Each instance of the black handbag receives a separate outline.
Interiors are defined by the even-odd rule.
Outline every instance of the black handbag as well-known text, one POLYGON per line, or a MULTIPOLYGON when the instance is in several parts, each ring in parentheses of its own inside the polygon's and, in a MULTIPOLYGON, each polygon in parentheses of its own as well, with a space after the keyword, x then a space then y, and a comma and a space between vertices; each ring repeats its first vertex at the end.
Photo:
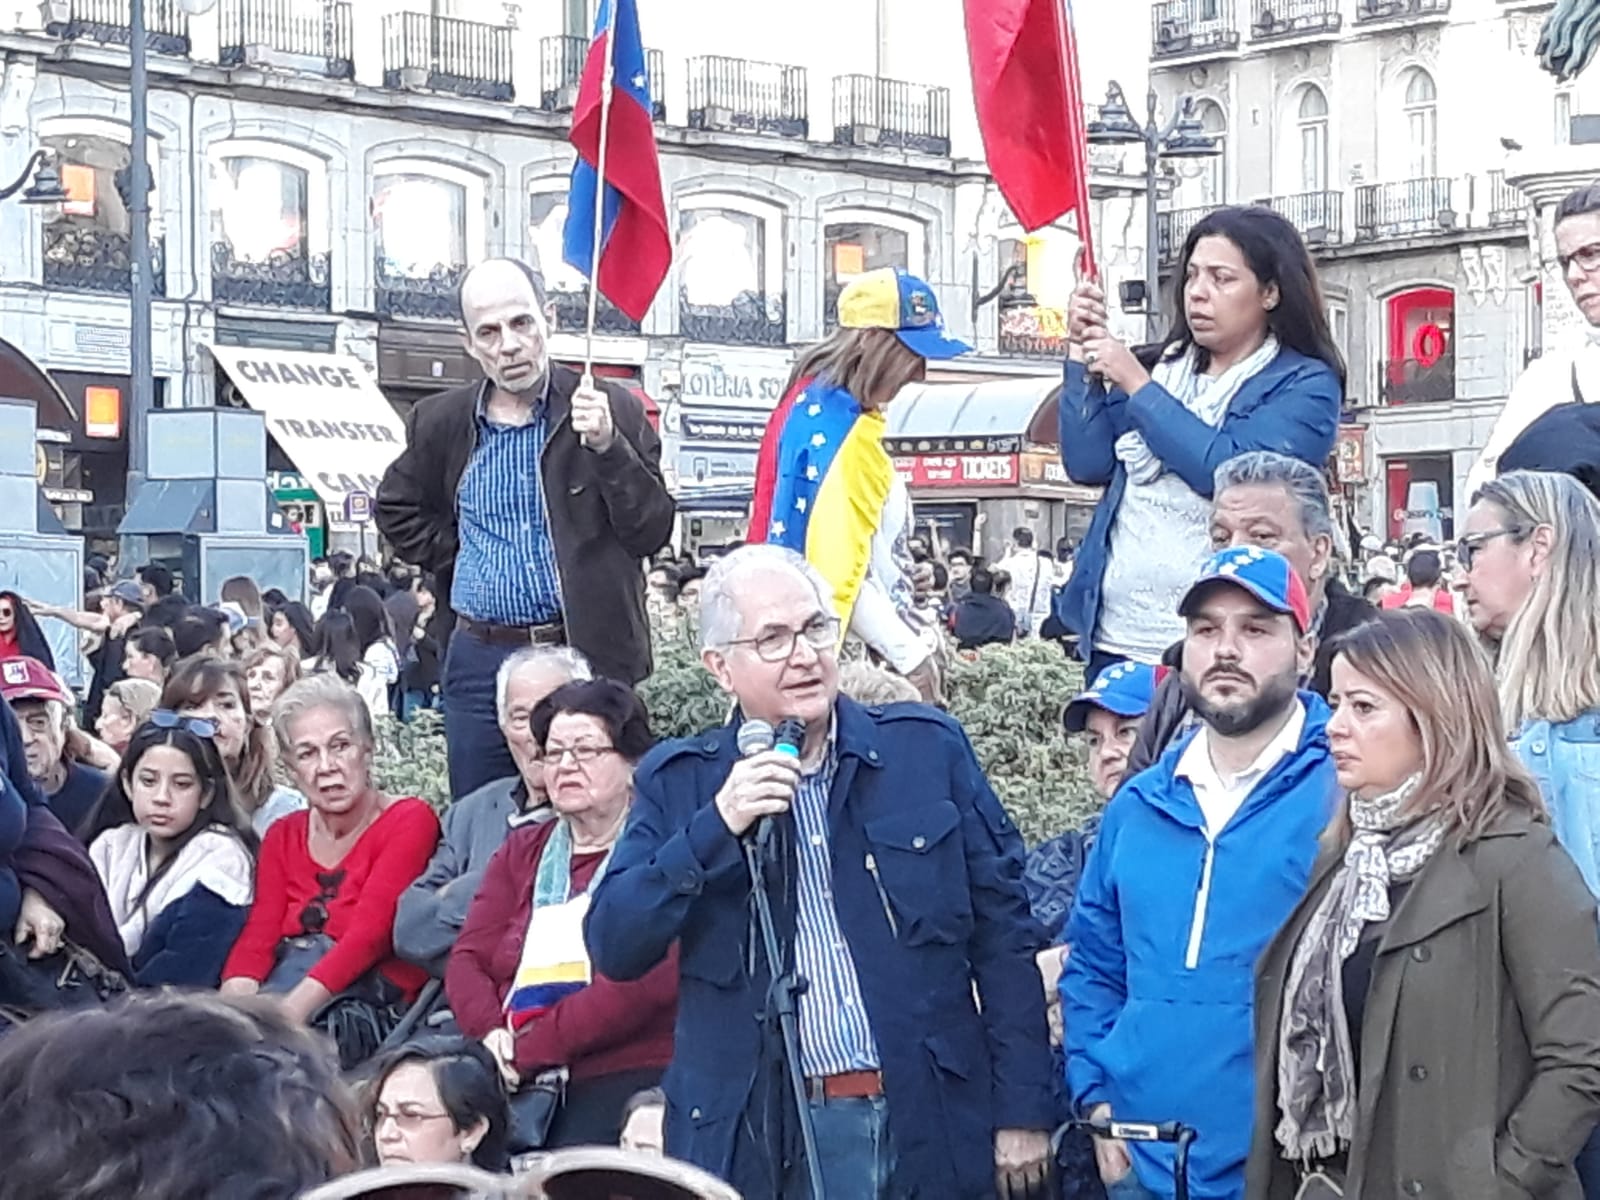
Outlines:
POLYGON ((27 1017, 47 1012, 94 1006, 108 1002, 128 990, 128 981, 118 972, 106 966, 90 951, 70 941, 55 953, 38 959, 30 959, 22 949, 0 941, 0 1006, 12 1013, 27 1017))
MULTIPOLYGON (((341 1070, 350 1071, 374 1055, 403 1017, 404 1001, 400 991, 375 969, 334 997, 314 1013, 307 1024, 331 1037, 338 1049, 341 1070)), ((262 993, 281 994, 292 990, 334 946, 334 938, 326 934, 308 934, 280 942, 275 964, 261 988, 262 993)))
POLYGON ((566 1067, 542 1071, 530 1081, 524 1082, 510 1098, 511 1119, 507 1149, 515 1156, 546 1148, 552 1127, 564 1100, 569 1073, 566 1067))

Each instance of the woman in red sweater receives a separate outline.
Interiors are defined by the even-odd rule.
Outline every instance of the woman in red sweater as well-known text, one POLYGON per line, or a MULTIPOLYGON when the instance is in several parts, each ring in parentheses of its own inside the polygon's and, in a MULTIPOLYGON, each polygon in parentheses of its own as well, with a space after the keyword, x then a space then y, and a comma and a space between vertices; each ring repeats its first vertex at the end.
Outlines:
POLYGON ((371 771, 375 742, 369 711, 358 693, 337 678, 325 675, 303 679, 283 694, 274 710, 274 730, 282 755, 310 806, 274 822, 263 840, 258 861, 255 897, 245 927, 225 964, 223 993, 283 992, 283 1006, 296 1019, 312 1023, 336 997, 351 996, 386 1010, 414 997, 426 979, 425 972, 394 957, 391 930, 400 894, 425 868, 439 838, 439 824, 429 805, 416 798, 388 798, 373 786, 371 771))
POLYGON ((657 1085, 671 1058, 677 994, 675 953, 635 983, 618 983, 591 972, 581 930, 591 890, 601 876, 628 814, 633 766, 653 743, 643 703, 627 686, 607 679, 565 684, 535 708, 529 724, 543 750, 546 786, 557 820, 516 829, 492 859, 450 957, 445 978, 447 997, 462 1032, 485 1041, 512 1089, 546 1069, 564 1067, 570 1072, 565 1097, 546 1145, 617 1144, 624 1107, 634 1092, 657 1085))

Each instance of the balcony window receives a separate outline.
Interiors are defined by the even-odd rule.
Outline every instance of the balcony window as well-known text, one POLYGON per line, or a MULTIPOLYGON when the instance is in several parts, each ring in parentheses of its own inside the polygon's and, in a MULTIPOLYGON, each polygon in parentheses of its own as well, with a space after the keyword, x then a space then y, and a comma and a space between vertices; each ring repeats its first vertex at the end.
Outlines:
MULTIPOLYGON (((564 229, 568 213, 567 192, 563 184, 561 190, 536 190, 529 196, 529 242, 533 249, 535 262, 544 277, 552 329, 557 332, 580 333, 586 331, 589 296, 589 281, 585 275, 565 262, 563 255, 564 229)), ((603 295, 598 298, 596 313, 596 331, 607 334, 635 334, 640 325, 614 307, 603 295)))
POLYGON ((330 307, 329 255, 325 252, 313 254, 310 243, 310 173, 306 168, 272 158, 242 155, 213 161, 211 173, 212 217, 212 291, 217 303, 326 310, 330 307))
POLYGON ((1457 214, 1453 205, 1453 180, 1433 177, 1408 180, 1392 184, 1364 185, 1355 189, 1355 235, 1357 240, 1373 240, 1451 232, 1457 225, 1457 214))
POLYGON ((1385 304, 1388 328, 1383 394, 1385 402, 1393 405, 1433 401, 1450 401, 1456 396, 1453 351, 1454 297, 1448 289, 1418 288, 1390 297, 1385 304))
POLYGON ((391 13, 383 17, 384 86, 389 89, 430 91, 498 101, 513 101, 512 30, 507 27, 423 13, 391 13))
POLYGON ((462 182, 434 175, 401 171, 377 174, 371 210, 375 233, 375 266, 378 313, 384 317, 451 319, 456 318, 456 288, 468 262, 467 205, 468 187, 462 182))
POLYGON ((694 129, 741 131, 804 139, 808 133, 807 73, 803 67, 714 56, 703 56, 689 59, 689 127, 694 129))
POLYGON ((1307 85, 1302 92, 1298 107, 1298 124, 1300 151, 1300 191, 1307 193, 1327 191, 1329 171, 1329 109, 1325 94, 1315 85, 1307 85))
POLYGON ((686 339, 705 342, 778 346, 787 343, 781 255, 769 257, 767 246, 769 228, 775 225, 781 238, 781 217, 770 220, 750 212, 726 208, 696 207, 681 213, 678 249, 680 287, 680 331, 686 339))
POLYGON ((830 331, 838 326, 838 297, 845 286, 864 273, 887 267, 894 267, 913 272, 910 257, 911 239, 905 229, 876 224, 850 222, 828 225, 825 230, 824 326, 830 331))
POLYGON ((1175 160, 1180 177, 1175 202, 1179 207, 1216 207, 1227 203, 1229 162, 1226 117, 1221 106, 1210 100, 1199 100, 1194 110, 1206 134, 1216 139, 1219 152, 1211 157, 1175 160))
MULTIPOLYGON (((68 134, 40 137, 41 146, 56 153, 67 198, 43 228, 43 283, 46 288, 100 292, 127 293, 131 291, 131 225, 128 210, 131 177, 129 148, 125 143, 105 136, 68 134)), ((156 194, 152 191, 151 250, 154 295, 165 295, 163 239, 160 235, 156 194)))
POLYGON ((1160 0, 1152 6, 1152 58, 1211 56, 1238 50, 1240 41, 1235 0, 1160 0))
POLYGON ((1437 93, 1432 75, 1420 68, 1413 68, 1407 75, 1404 93, 1404 116, 1408 150, 1408 169, 1406 178, 1417 179, 1435 176, 1437 172, 1437 93))
POLYGON ((219 12, 220 64, 226 66, 248 65, 306 72, 347 79, 353 77, 353 29, 351 4, 346 0, 225 0, 219 12))
POLYGON ((847 75, 834 78, 834 142, 839 145, 892 148, 932 155, 950 155, 950 89, 862 75, 847 75))

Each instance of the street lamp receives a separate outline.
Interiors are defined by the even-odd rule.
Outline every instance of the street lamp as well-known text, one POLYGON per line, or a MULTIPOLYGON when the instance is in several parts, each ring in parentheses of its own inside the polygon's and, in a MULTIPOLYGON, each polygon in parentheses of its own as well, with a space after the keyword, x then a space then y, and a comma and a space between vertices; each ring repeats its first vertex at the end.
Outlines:
POLYGON ((1145 307, 1148 339, 1154 341, 1161 339, 1160 314, 1157 193, 1159 164, 1162 159, 1197 159, 1214 157, 1222 152, 1220 139, 1206 132, 1196 113, 1192 96, 1183 98, 1164 127, 1157 124, 1158 95, 1152 88, 1147 95, 1147 122, 1141 127, 1131 112, 1120 84, 1112 81, 1097 119, 1087 123, 1087 141, 1092 145, 1143 145, 1145 149, 1146 216, 1145 307))
POLYGON ((0 189, 0 201, 6 200, 28 185, 21 198, 21 203, 28 205, 45 205, 59 203, 69 198, 63 186, 51 152, 43 148, 34 152, 15 181, 0 189))

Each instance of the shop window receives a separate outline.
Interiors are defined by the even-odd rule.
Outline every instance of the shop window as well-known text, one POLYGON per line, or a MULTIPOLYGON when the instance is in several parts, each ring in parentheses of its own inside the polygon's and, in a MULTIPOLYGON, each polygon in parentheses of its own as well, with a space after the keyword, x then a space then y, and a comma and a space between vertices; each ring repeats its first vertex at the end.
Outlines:
POLYGON ((219 303, 326 310, 331 306, 328 253, 312 253, 310 225, 311 172, 305 167, 270 157, 242 154, 214 159, 211 165, 213 298, 219 303))
MULTIPOLYGON (((566 180, 561 180, 559 186, 550 183, 530 193, 528 238, 535 264, 543 275, 552 329, 558 332, 584 332, 587 327, 589 284, 586 275, 564 260, 564 230, 568 213, 566 180)), ((597 301, 596 330, 610 335, 638 333, 640 325, 616 308, 602 294, 597 301)))
MULTIPOLYGON (((844 287, 860 275, 881 268, 894 267, 916 273, 920 270, 920 263, 914 264, 912 258, 912 238, 906 228, 866 222, 849 221, 829 224, 825 229, 824 326, 830 330, 837 326, 837 301, 844 287)), ((918 245, 919 258, 922 247, 918 245)))
MULTIPOLYGON (((456 318, 456 287, 469 262, 468 206, 470 190, 464 180, 402 167, 381 168, 375 180, 371 207, 375 238, 375 266, 378 313, 384 317, 456 318)), ((481 197, 481 187, 472 189, 481 197)))
POLYGON ((1403 459, 1391 458, 1385 460, 1386 497, 1388 508, 1388 537, 1400 540, 1414 534, 1422 534, 1429 542, 1440 543, 1454 537, 1453 504, 1454 477, 1452 460, 1449 455, 1422 455, 1403 459))
POLYGON ((1455 395, 1453 344, 1454 305, 1453 291, 1436 288, 1418 288, 1389 297, 1385 303, 1387 322, 1387 352, 1384 373, 1384 402, 1394 404, 1452 400, 1455 395))
MULTIPOLYGON (((48 289, 127 293, 131 290, 131 225, 128 209, 131 192, 130 154, 126 143, 110 136, 82 133, 60 133, 41 136, 40 145, 55 153, 67 198, 43 226, 43 285, 48 289)), ((165 295, 164 248, 156 193, 152 192, 150 235, 154 295, 165 295)))
POLYGON ((769 242, 781 247, 782 217, 776 210, 754 204, 731 207, 732 201, 710 202, 691 200, 681 206, 677 253, 680 285, 680 330, 685 338, 695 341, 778 346, 787 343, 782 253, 769 253, 769 242))

